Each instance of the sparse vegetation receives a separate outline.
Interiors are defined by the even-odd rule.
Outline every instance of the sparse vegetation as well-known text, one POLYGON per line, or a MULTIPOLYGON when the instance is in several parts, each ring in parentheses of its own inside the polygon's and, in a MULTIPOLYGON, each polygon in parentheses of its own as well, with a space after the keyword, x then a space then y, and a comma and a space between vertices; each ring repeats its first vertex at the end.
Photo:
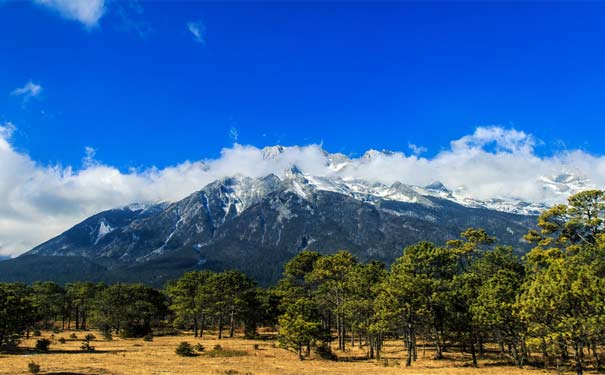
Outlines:
POLYGON ((39 339, 36 341, 35 348, 37 351, 46 352, 48 351, 51 344, 51 342, 49 339, 43 338, 41 339, 39 339))
POLYGON ((229 349, 214 349, 206 353, 206 356, 213 357, 239 357, 248 355, 247 351, 243 350, 229 349))
POLYGON ((80 347, 82 351, 87 352, 92 352, 96 350, 95 346, 90 345, 90 343, 88 340, 84 340, 81 345, 80 347))
POLYGON ((94 341, 96 338, 97 337, 93 334, 88 334, 85 336, 85 340, 88 341, 94 341))
POLYGON ((31 374, 38 374, 40 371, 41 370, 40 365, 32 361, 28 363, 28 372, 31 374))
MULTIPOLYGON (((200 339, 199 343, 206 347, 205 351, 194 357, 181 357, 176 355, 174 350, 183 339, 182 336, 169 336, 155 337, 153 342, 146 343, 141 339, 125 339, 115 338, 111 341, 95 341, 96 352, 83 352, 80 347, 82 341, 67 341, 60 351, 47 354, 39 353, 34 360, 42 366, 42 373, 68 373, 92 375, 101 373, 98 369, 104 368, 108 373, 142 375, 146 369, 159 369, 174 374, 201 375, 220 374, 227 370, 234 370, 242 374, 248 373, 270 375, 294 374, 299 375, 344 374, 352 371, 359 374, 378 375, 401 375, 407 373, 397 362, 397 358, 405 358, 405 353, 400 342, 390 339, 384 342, 383 357, 388 359, 389 367, 383 367, 382 360, 365 360, 365 348, 349 347, 345 353, 334 349, 333 353, 339 359, 334 361, 321 359, 313 350, 309 360, 298 362, 296 354, 278 347, 273 348, 271 344, 276 332, 262 329, 262 336, 266 338, 266 346, 261 343, 263 350, 255 351, 251 342, 244 339, 243 331, 238 331, 234 339, 224 340, 220 343, 225 351, 238 350, 247 352, 246 356, 226 357, 214 357, 207 354, 218 341, 215 337, 200 339)), ((479 359, 479 369, 475 370, 466 366, 471 364, 470 354, 461 355, 457 350, 447 351, 443 360, 434 360, 434 346, 428 345, 424 354, 420 346, 413 373, 420 375, 499 375, 537 375, 545 373, 542 369, 533 369, 530 365, 520 369, 505 358, 500 358, 495 347, 489 346, 484 358, 479 359)), ((12 375, 25 373, 31 357, 22 355, 12 355, 8 358, 5 353, 0 359, 0 375, 12 375)), ((36 338, 22 341, 22 348, 33 348, 36 338)), ((539 359, 541 354, 535 352, 534 357, 539 359)), ((101 332, 93 332, 99 337, 101 332)), ((190 342, 193 347, 197 342, 190 342)))
POLYGON ((185 357, 191 357, 196 356, 196 354, 193 349, 191 345, 187 342, 181 342, 177 347, 175 351, 177 355, 185 357))

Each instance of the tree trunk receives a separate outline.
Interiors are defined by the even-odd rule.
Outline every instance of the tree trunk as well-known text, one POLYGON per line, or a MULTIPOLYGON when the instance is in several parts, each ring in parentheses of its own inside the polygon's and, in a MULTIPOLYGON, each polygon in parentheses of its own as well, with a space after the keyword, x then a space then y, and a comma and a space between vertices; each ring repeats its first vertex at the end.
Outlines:
POLYGON ((194 337, 198 337, 198 323, 196 315, 193 320, 193 327, 194 333, 194 337))
POLYGON ((541 348, 543 356, 544 364, 544 368, 547 369, 549 364, 549 355, 547 349, 547 345, 546 341, 543 336, 541 339, 541 348))
POLYGON ((342 349, 341 350, 345 351, 346 347, 346 327, 344 323, 344 319, 345 318, 341 317, 341 341, 342 341, 341 345, 342 349))
POLYGON ((336 313, 336 326, 338 346, 338 350, 340 350, 342 349, 341 340, 341 325, 342 323, 340 318, 340 314, 336 313))
POLYGON ((440 336, 439 331, 437 327, 435 327, 435 341, 436 353, 434 359, 439 360, 443 359, 443 348, 442 348, 440 336))
POLYGON ((474 341, 473 340, 470 344, 470 347, 472 359, 472 365, 475 367, 477 367, 478 363, 477 364, 477 359, 475 345, 474 341))
POLYGON ((223 327, 222 316, 219 317, 218 326, 219 331, 218 335, 218 339, 222 339, 222 333, 223 327))
POLYGON ((580 343, 576 340, 573 345, 574 350, 574 354, 575 370, 577 375, 581 375, 583 374, 582 355, 582 348, 580 343))
POLYGON ((482 360, 485 356, 485 352, 484 349, 483 340, 482 336, 479 334, 477 335, 477 339, 479 350, 479 355, 482 360))
POLYGON ((234 309, 231 310, 230 319, 230 328, 229 337, 232 338, 234 337, 235 323, 234 313, 234 309))
POLYGON ((595 369, 598 371, 596 372, 601 372, 602 369, 600 368, 602 367, 596 344, 594 341, 591 343, 592 347, 592 352, 595 364, 595 369))
POLYGON ((412 348, 410 343, 408 339, 407 346, 407 354, 406 363, 406 367, 410 367, 412 362, 412 348))

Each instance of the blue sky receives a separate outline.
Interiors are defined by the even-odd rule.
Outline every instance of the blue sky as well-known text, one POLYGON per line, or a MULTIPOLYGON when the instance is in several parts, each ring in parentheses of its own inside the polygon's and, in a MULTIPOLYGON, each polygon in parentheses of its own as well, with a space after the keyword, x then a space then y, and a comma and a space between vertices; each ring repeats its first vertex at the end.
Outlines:
POLYGON ((174 165, 179 162, 218 156, 221 148, 233 144, 235 131, 239 143, 257 145, 322 143, 328 151, 358 155, 370 148, 408 151, 409 142, 427 148, 430 156, 449 146, 449 142, 482 125, 498 125, 524 130, 545 143, 536 152, 547 154, 562 148, 580 148, 601 155, 605 150, 604 123, 605 57, 604 4, 442 3, 394 3, 378 5, 359 3, 251 3, 175 2, 106 3, 98 23, 91 26, 39 4, 7 1, 0 5, 0 39, 4 56, 0 63, 0 121, 10 121, 17 127, 12 143, 37 161, 78 166, 87 145, 97 150, 96 158, 120 168, 174 165), (23 103, 23 97, 9 94, 30 81, 42 87, 38 96, 23 103), (201 26, 202 42, 197 41, 186 25, 193 22, 201 26))
POLYGON ((398 182, 421 186, 439 180, 463 199, 509 199, 542 204, 563 203, 571 191, 605 187, 605 102, 605 3, 441 2, 437 3, 287 2, 144 2, 105 0, 0 1, 0 255, 17 255, 97 212, 135 202, 176 201, 220 177, 237 175, 259 177, 295 166, 308 175, 364 180, 386 184, 398 182), (343 169, 329 169, 325 150, 350 156, 343 169), (262 148, 273 144, 291 145, 275 158, 266 158, 262 148), (361 157, 369 149, 389 149, 397 152, 361 157))

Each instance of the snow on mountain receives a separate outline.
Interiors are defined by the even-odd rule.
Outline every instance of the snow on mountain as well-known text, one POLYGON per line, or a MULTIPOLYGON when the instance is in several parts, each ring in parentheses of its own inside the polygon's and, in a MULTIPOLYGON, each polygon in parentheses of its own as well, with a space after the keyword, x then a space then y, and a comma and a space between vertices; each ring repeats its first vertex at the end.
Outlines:
POLYGON ((107 224, 105 220, 101 219, 97 232, 97 236, 95 241, 94 243, 96 244, 106 235, 110 233, 114 229, 109 225, 107 224))
MULTIPOLYGON (((289 170, 279 176, 293 182, 292 190, 304 197, 311 189, 336 192, 364 201, 369 202, 379 199, 385 199, 402 202, 419 203, 431 206, 431 201, 426 197, 435 197, 449 200, 467 207, 480 208, 525 215, 537 215, 548 207, 557 202, 565 200, 568 196, 581 191, 596 188, 588 180, 568 172, 552 176, 544 176, 539 179, 538 183, 542 185, 544 196, 554 196, 559 198, 543 202, 531 202, 512 196, 504 196, 482 200, 476 199, 463 190, 445 186, 442 182, 436 181, 423 187, 410 185, 402 181, 389 185, 355 179, 343 179, 339 173, 353 165, 352 159, 345 155, 339 153, 331 154, 324 151, 327 166, 332 175, 314 176, 304 174, 294 166, 297 173, 293 173, 289 170)), ((394 156, 394 152, 387 150, 380 151, 372 149, 362 155, 361 160, 367 162, 380 158, 394 156)), ((275 158, 287 151, 298 147, 272 146, 263 149, 263 158, 275 158)))

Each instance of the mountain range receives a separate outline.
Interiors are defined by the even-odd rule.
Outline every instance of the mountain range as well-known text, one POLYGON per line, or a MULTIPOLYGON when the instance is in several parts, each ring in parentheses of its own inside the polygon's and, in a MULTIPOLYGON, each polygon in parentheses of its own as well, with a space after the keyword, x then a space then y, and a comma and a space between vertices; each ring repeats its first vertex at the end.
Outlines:
MULTIPOLYGON (((294 166, 277 175, 271 174, 258 178, 234 176, 217 180, 179 201, 170 203, 135 204, 98 213, 17 258, 0 262, 0 279, 6 281, 54 280, 64 282, 83 279, 101 281, 140 281, 157 286, 189 270, 202 269, 222 270, 238 269, 247 273, 263 285, 269 285, 279 279, 285 262, 304 249, 328 253, 343 249, 349 250, 362 261, 374 259, 390 263, 400 255, 405 246, 423 240, 441 243, 458 236, 461 231, 469 227, 482 227, 499 239, 500 243, 512 246, 521 254, 530 246, 521 240, 523 234, 535 225, 537 214, 547 206, 540 204, 533 204, 514 199, 497 199, 483 201, 460 197, 438 182, 422 187, 397 182, 390 185, 360 180, 350 180, 305 174, 294 166)), ((582 181, 569 174, 543 180, 546 188, 574 191, 582 188, 582 181)), ((343 168, 348 161, 345 155, 331 154, 329 160, 333 169, 343 168)), ((278 146, 264 149, 265 157, 270 158, 283 151, 278 146)), ((363 157, 374 157, 373 151, 363 157)))

